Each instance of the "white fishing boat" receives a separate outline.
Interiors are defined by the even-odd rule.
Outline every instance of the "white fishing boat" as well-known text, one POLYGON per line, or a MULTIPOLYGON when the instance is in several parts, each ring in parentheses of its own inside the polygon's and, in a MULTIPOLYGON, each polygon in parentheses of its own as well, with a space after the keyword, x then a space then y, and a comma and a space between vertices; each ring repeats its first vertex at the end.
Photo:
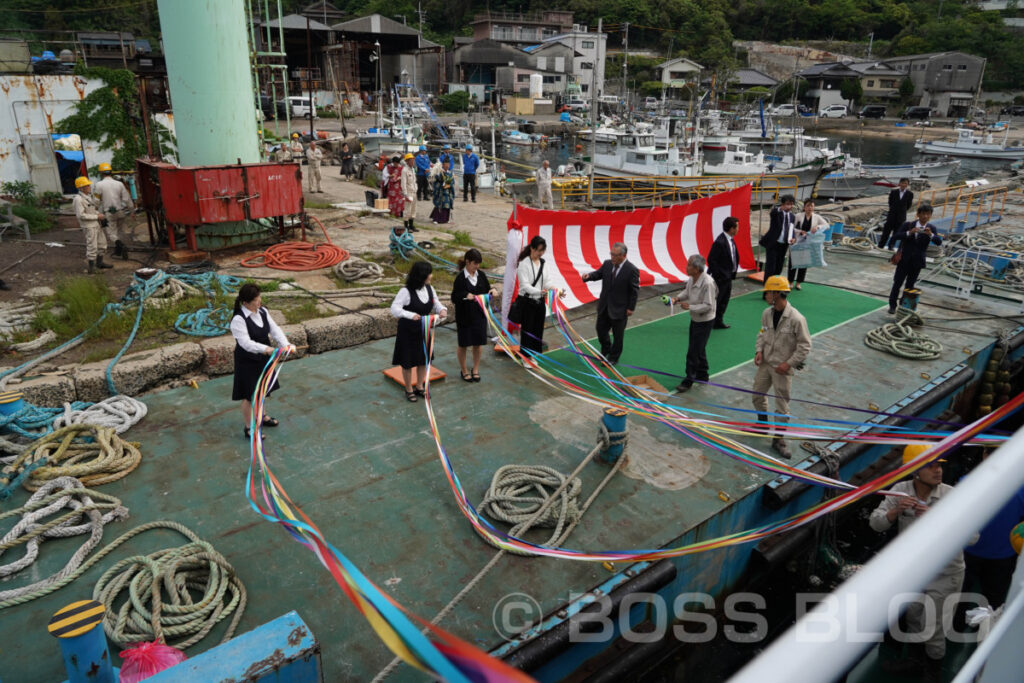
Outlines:
POLYGON ((526 146, 537 146, 547 137, 537 134, 529 134, 516 130, 502 130, 500 133, 500 138, 502 142, 509 145, 526 146))
POLYGON ((920 179, 927 180, 931 186, 942 186, 948 184, 949 177, 953 171, 959 168, 961 162, 956 159, 946 159, 937 161, 922 162, 913 164, 889 165, 861 164, 861 168, 867 173, 882 178, 875 184, 887 187, 896 187, 901 178, 907 178, 911 180, 920 179))
POLYGON ((819 182, 817 192, 818 197, 834 200, 847 200, 884 192, 885 188, 878 184, 882 177, 867 173, 861 168, 851 168, 843 167, 832 171, 823 176, 819 182))
POLYGON ((993 136, 990 132, 982 138, 977 135, 974 130, 960 128, 955 131, 957 136, 955 140, 941 140, 927 141, 919 140, 914 146, 923 153, 990 159, 998 159, 1013 160, 1024 159, 1024 148, 1019 141, 1014 141, 1012 146, 1007 145, 1008 128, 1002 143, 993 142, 993 136))
MULTIPOLYGON (((768 159, 763 151, 751 152, 745 143, 733 143, 728 145, 722 162, 714 164, 705 164, 703 172, 707 175, 740 175, 744 176, 761 175, 768 177, 775 176, 795 176, 797 180, 797 200, 802 201, 813 196, 819 180, 836 166, 834 161, 821 157, 791 168, 784 168, 778 159, 768 159)), ((766 185, 765 198, 752 197, 752 203, 757 204, 770 203, 771 199, 764 201, 771 194, 766 185)))
POLYGON ((609 177, 660 176, 683 176, 700 175, 700 161, 682 157, 679 147, 662 148, 655 144, 654 134, 650 132, 644 133, 632 131, 615 131, 597 139, 593 161, 595 174, 609 177))
MULTIPOLYGON (((400 125, 402 124, 374 126, 363 132, 358 132, 358 137, 363 148, 363 153, 372 157, 384 154, 389 156, 416 151, 420 145, 425 143, 424 131, 420 125, 416 124, 400 125)), ((390 123, 385 120, 384 124, 390 123)))

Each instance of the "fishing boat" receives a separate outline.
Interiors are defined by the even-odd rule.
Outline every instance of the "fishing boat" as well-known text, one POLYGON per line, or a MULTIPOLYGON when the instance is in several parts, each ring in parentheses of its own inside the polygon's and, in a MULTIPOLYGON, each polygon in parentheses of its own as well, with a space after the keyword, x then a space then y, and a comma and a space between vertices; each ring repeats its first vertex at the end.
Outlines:
POLYGON ((545 137, 539 134, 530 134, 517 130, 506 129, 500 132, 500 140, 505 144, 519 146, 538 146, 545 137))
POLYGON ((387 156, 400 155, 415 150, 426 141, 423 129, 419 124, 395 124, 385 119, 382 124, 358 133, 358 137, 363 149, 364 154, 374 157, 382 154, 387 156))
MULTIPOLYGON (((787 167, 778 157, 770 158, 763 151, 751 152, 745 143, 733 143, 728 145, 723 160, 718 163, 705 163, 703 172, 708 175, 721 176, 738 175, 791 176, 797 178, 796 198, 800 201, 813 197, 821 178, 834 169, 836 165, 834 161, 820 157, 794 167, 787 167)), ((770 203, 767 195, 763 197, 756 196, 752 197, 752 203, 762 204, 770 203)))
POLYGON ((661 147, 656 145, 653 132, 641 132, 622 130, 606 131, 604 139, 598 138, 595 142, 595 149, 593 158, 594 174, 611 177, 661 176, 690 176, 701 175, 701 161, 690 157, 684 157, 678 147, 661 147))
POLYGON ((989 133, 980 138, 975 131, 960 127, 956 131, 956 138, 952 140, 917 141, 914 146, 923 153, 989 159, 1015 160, 1024 159, 1024 148, 1018 139, 1011 146, 1006 144, 1009 129, 1007 129, 1002 143, 993 142, 993 135, 989 133))
POLYGON ((863 164, 859 165, 865 172, 882 178, 875 184, 887 187, 895 187, 901 178, 907 178, 911 180, 920 179, 927 180, 932 186, 942 186, 947 184, 951 173, 960 167, 961 162, 956 159, 944 159, 936 161, 928 161, 911 164, 889 165, 863 164))

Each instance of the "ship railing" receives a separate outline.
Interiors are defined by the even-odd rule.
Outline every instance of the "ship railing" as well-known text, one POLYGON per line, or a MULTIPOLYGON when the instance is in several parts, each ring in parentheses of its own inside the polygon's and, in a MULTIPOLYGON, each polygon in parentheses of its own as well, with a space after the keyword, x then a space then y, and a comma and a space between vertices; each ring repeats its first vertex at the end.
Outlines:
MULTIPOLYGON (((934 507, 898 535, 881 552, 817 605, 730 680, 734 683, 763 683, 767 681, 824 681, 840 679, 879 640, 886 627, 899 613, 891 608, 909 595, 919 594, 966 545, 971 537, 988 523, 1010 498, 1024 486, 1024 430, 1020 430, 978 466, 934 507)), ((971 682, 983 667, 980 683, 989 683, 1019 680, 1024 657, 1024 562, 1018 562, 1001 616, 955 678, 954 683, 971 682)))
POLYGON ((784 194, 796 195, 799 184, 799 177, 790 175, 674 176, 594 177, 592 187, 587 183, 562 187, 560 193, 561 209, 572 208, 570 205, 589 201, 594 205, 655 206, 659 207, 686 202, 711 196, 747 185, 752 185, 752 203, 773 204, 784 194))
POLYGON ((933 208, 933 219, 951 218, 951 232, 957 227, 959 221, 964 221, 964 228, 977 227, 982 224, 1000 220, 1004 213, 1009 190, 1007 186, 989 187, 980 187, 964 184, 929 191, 923 194, 922 203, 930 204, 933 208))

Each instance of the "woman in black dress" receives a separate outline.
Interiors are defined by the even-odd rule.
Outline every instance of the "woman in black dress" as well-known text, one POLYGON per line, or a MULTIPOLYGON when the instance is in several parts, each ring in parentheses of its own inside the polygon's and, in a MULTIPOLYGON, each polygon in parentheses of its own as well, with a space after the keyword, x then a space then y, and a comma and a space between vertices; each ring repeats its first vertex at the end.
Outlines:
POLYGON ((398 325, 392 363, 401 367, 406 399, 411 402, 418 401, 417 397, 425 395, 423 382, 426 378, 426 363, 425 340, 421 321, 422 317, 434 313, 443 318, 447 316, 447 310, 441 303, 429 283, 432 277, 432 265, 424 260, 413 263, 404 286, 395 297, 390 308, 392 315, 398 319, 398 325), (414 367, 417 372, 417 383, 414 388, 412 372, 414 367))
POLYGON ((484 312, 475 300, 478 295, 489 294, 493 296, 497 293, 492 290, 486 274, 479 270, 482 260, 482 254, 476 249, 471 247, 457 264, 460 270, 453 283, 452 300, 455 307, 458 342, 457 355, 463 381, 480 382, 479 368, 481 357, 481 347, 487 343, 487 320, 484 312), (466 350, 470 346, 473 350, 473 367, 471 372, 467 371, 466 350))
MULTIPOLYGON (((267 309, 262 306, 260 289, 252 283, 241 286, 236 299, 230 329, 236 343, 234 351, 234 377, 232 400, 242 402, 244 421, 244 437, 250 439, 251 400, 269 356, 273 354, 275 347, 271 345, 272 340, 278 348, 287 348, 294 353, 295 347, 290 345, 284 333, 269 315, 267 309)), ((272 427, 280 424, 275 418, 265 415, 262 423, 264 427, 272 427)), ((269 390, 268 395, 279 387, 276 381, 269 390)))
POLYGON ((350 180, 354 174, 353 161, 353 154, 350 150, 348 143, 343 143, 340 155, 341 161, 341 169, 340 174, 345 177, 346 180, 350 180))

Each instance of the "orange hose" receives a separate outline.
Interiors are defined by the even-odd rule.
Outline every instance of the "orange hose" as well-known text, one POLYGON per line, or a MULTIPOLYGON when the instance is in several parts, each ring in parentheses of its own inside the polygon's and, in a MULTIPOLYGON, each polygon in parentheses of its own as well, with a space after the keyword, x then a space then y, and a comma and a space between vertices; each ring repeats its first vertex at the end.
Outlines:
POLYGON ((300 241, 291 241, 273 245, 260 254, 243 259, 240 264, 245 267, 266 267, 289 271, 309 271, 331 267, 349 258, 349 252, 331 242, 324 226, 315 216, 308 217, 322 228, 326 242, 317 244, 300 241))

